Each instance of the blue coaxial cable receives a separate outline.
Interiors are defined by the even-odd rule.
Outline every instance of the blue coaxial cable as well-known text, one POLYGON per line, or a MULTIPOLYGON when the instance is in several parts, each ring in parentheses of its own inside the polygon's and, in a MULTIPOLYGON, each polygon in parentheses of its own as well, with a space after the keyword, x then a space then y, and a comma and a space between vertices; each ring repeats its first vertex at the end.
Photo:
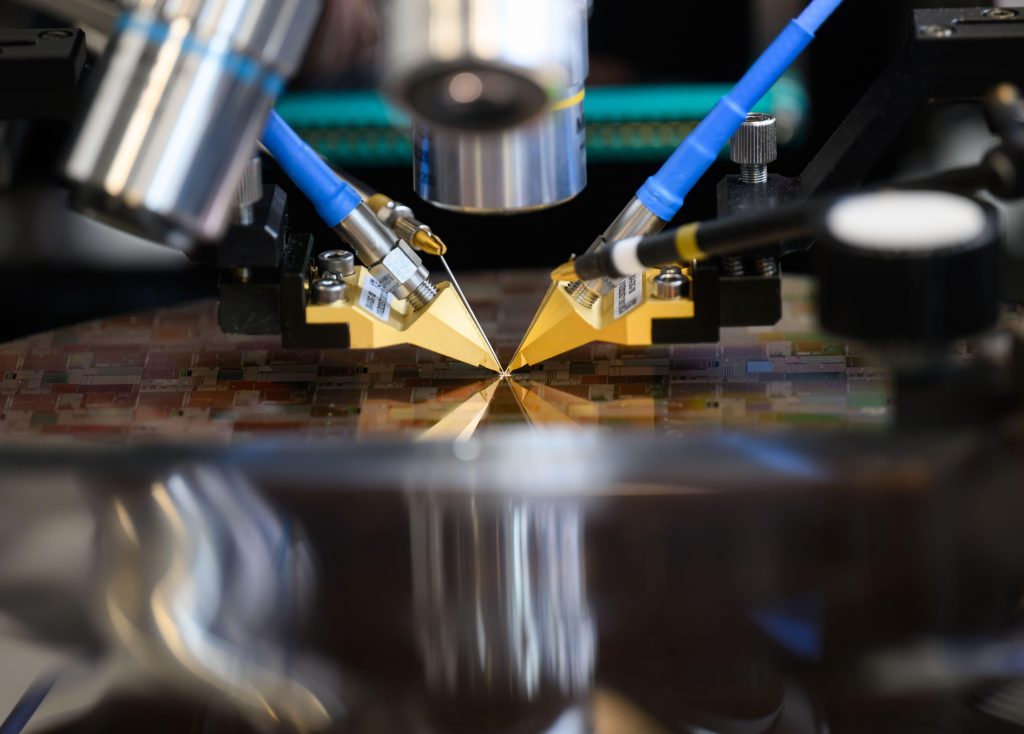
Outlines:
POLYGON ((33 684, 22 696, 9 714, 0 724, 0 734, 20 734, 25 729, 52 689, 56 681, 56 677, 51 676, 42 679, 33 684))
POLYGON ((339 177, 320 157, 280 116, 276 111, 272 111, 262 138, 263 144, 274 157, 291 180, 314 205, 319 216, 330 227, 335 227, 349 216, 362 201, 361 195, 350 185, 339 177))
POLYGON ((799 17, 791 21, 735 86, 680 145, 663 167, 638 190, 637 197, 650 211, 664 221, 670 221, 681 208, 687 195, 716 159, 720 151, 745 120, 749 112, 781 77, 814 38, 817 31, 844 0, 814 0, 799 17))

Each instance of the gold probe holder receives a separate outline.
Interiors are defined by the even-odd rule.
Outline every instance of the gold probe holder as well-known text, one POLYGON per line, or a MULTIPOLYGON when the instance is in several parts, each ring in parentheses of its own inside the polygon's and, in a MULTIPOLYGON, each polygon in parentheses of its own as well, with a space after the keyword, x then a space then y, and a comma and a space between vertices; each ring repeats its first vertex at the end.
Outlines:
POLYGON ((407 301, 389 297, 387 308, 377 312, 371 312, 364 294, 369 288, 373 295, 372 303, 377 304, 382 293, 368 282, 372 277, 363 266, 357 266, 352 274, 341 278, 346 286, 346 300, 328 304, 307 303, 306 320, 308 324, 349 325, 350 349, 376 349, 400 345, 410 345, 423 348, 473 366, 478 366, 494 371, 500 371, 500 366, 495 364, 489 348, 457 291, 448 281, 437 284, 437 297, 429 304, 416 312, 407 301))
MULTIPOLYGON (((662 272, 658 269, 649 269, 636 278, 636 285, 640 290, 637 303, 616 318, 616 301, 623 302, 623 298, 629 299, 630 293, 621 294, 618 289, 630 287, 630 278, 620 280, 616 290, 597 299, 589 309, 566 290, 567 282, 555 282, 549 289, 515 356, 507 369, 513 371, 548 360, 571 350, 593 342, 604 342, 626 346, 650 346, 653 342, 653 323, 660 319, 693 319, 696 313, 694 301, 689 297, 661 299, 655 297, 653 279, 662 272)), ((692 281, 692 269, 684 267, 682 272, 692 281)))

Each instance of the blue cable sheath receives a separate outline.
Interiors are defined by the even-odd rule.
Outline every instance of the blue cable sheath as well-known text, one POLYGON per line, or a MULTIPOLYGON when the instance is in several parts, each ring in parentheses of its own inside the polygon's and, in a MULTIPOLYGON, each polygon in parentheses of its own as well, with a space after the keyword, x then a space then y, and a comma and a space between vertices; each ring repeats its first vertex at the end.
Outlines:
POLYGON ((360 194, 332 170, 309 145, 304 142, 276 111, 272 111, 262 138, 263 143, 292 181, 313 203, 318 214, 332 229, 349 216, 362 200, 360 194))
POLYGON ((843 0, 814 0, 797 19, 792 20, 734 87, 681 144, 659 171, 647 180, 637 193, 637 197, 648 209, 662 220, 669 221, 680 211, 687 195, 716 159, 719 152, 743 123, 749 113, 813 40, 816 32, 843 0))
POLYGON ((809 5, 796 21, 812 32, 816 32, 840 5, 842 4, 843 0, 817 0, 809 5))
POLYGON ((56 679, 51 677, 36 682, 26 691, 9 714, 0 725, 0 734, 20 734, 27 726, 54 686, 56 679))

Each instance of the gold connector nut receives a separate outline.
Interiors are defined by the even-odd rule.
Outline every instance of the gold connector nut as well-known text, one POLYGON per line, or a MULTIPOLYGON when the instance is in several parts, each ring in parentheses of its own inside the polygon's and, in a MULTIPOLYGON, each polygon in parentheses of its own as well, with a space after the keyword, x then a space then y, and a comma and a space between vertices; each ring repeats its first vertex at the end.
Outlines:
MULTIPOLYGON (((428 228, 423 226, 418 220, 407 220, 401 224, 392 223, 391 227, 395 234, 401 237, 409 237, 409 229, 414 231, 408 244, 417 250, 433 256, 444 256, 447 252, 447 246, 441 239, 428 228)), ((397 204, 388 195, 380 193, 374 193, 367 198, 366 202, 369 207, 376 215, 380 216, 380 212, 397 204)))

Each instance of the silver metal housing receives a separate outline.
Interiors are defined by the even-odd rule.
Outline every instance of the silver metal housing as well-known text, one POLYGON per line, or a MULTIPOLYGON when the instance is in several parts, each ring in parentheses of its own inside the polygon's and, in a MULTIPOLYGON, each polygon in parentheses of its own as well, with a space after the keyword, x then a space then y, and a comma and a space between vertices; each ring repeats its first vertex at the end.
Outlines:
POLYGON ((470 697, 493 704, 558 699, 568 702, 590 689, 595 665, 596 632, 587 592, 582 508, 569 502, 535 500, 528 497, 494 498, 461 493, 441 494, 425 493, 409 497, 414 612, 417 639, 429 692, 440 699, 459 700, 470 697))
POLYGON ((321 0, 132 0, 108 48, 92 95, 80 120, 63 172, 72 184, 74 205, 120 226, 184 247, 196 240, 215 240, 223 236, 234 206, 236 193, 269 111, 286 78, 295 73, 319 15, 321 0))
MULTIPOLYGON (((607 244, 631 237, 655 234, 663 230, 667 223, 652 212, 638 198, 633 197, 600 237, 596 239, 585 252, 591 254, 607 244)), ((566 285, 566 289, 580 304, 590 308, 596 303, 598 298, 612 292, 618 284, 618 280, 605 277, 597 280, 587 282, 575 281, 566 285)))
POLYGON ((263 187, 262 164, 260 156, 253 156, 244 169, 240 185, 236 193, 235 208, 232 218, 232 222, 246 226, 252 225, 254 219, 254 208, 263 198, 263 187))
POLYGON ((364 201, 336 227, 336 231, 353 249, 361 261, 383 288, 400 300, 408 299, 414 310, 419 310, 433 301, 437 292, 421 259, 407 243, 399 238, 381 222, 364 201))
POLYGON ((431 123, 461 129, 503 129, 517 124, 546 110, 549 104, 565 98, 568 91, 582 82, 587 72, 587 0, 391 0, 387 5, 383 84, 392 97, 416 116, 431 123))
POLYGON ((573 105, 553 109, 532 122, 501 132, 466 132, 434 127, 422 121, 415 121, 413 130, 415 191, 424 199, 441 208, 479 214, 513 213, 544 209, 564 203, 581 193, 587 184, 585 128, 581 85, 573 105))
POLYGON ((583 98, 588 67, 587 0, 391 0, 384 89, 413 115, 414 187, 422 198, 442 208, 473 213, 512 213, 546 208, 568 201, 580 193, 586 185, 586 158, 583 98))

